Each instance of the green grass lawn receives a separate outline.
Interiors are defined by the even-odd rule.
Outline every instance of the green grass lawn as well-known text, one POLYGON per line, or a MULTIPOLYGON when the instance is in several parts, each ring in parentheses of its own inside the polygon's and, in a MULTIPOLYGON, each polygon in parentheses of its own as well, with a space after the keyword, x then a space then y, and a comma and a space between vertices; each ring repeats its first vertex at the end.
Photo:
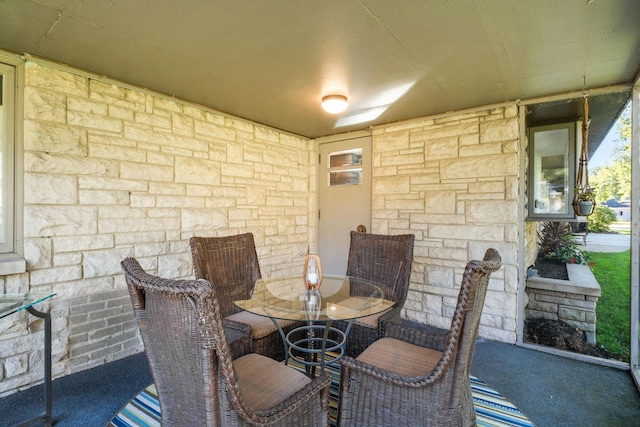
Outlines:
POLYGON ((630 250, 619 253, 590 253, 589 261, 595 263, 591 268, 597 281, 601 285, 602 294, 598 301, 596 312, 597 317, 596 330, 596 341, 620 360, 629 362, 630 330, 630 250))

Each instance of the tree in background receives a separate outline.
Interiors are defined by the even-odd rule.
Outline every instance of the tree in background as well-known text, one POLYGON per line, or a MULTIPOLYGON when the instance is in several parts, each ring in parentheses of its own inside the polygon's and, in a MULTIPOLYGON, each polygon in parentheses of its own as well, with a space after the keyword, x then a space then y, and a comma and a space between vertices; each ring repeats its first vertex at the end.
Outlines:
POLYGON ((619 118, 617 127, 618 137, 613 153, 613 164, 597 168, 590 172, 590 183, 596 188, 597 202, 602 202, 610 199, 623 200, 631 197, 631 122, 630 105, 629 103, 619 118))
POLYGON ((605 206, 600 205, 596 205, 595 209, 592 215, 588 216, 588 228, 590 232, 600 233, 603 232, 610 231, 609 227, 612 223, 616 222, 617 218, 616 213, 611 209, 605 206))

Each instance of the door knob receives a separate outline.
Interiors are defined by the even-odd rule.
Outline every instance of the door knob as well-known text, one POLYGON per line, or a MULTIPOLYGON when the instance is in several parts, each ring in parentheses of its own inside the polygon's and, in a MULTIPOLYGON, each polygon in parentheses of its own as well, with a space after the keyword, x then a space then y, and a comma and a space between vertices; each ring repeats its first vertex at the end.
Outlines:
POLYGON ((359 232, 366 233, 366 231, 367 231, 365 226, 361 224, 359 226, 358 224, 356 231, 359 232))

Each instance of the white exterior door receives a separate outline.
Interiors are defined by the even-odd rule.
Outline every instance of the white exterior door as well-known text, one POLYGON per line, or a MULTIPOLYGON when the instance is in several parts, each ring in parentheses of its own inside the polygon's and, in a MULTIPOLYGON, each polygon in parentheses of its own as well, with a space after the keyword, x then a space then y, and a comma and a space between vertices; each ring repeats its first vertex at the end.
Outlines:
POLYGON ((371 224, 371 136, 366 136, 353 139, 322 143, 319 144, 320 158, 318 180, 319 203, 318 228, 318 248, 322 263, 323 272, 327 274, 344 274, 346 270, 351 231, 363 225, 369 233, 371 224))

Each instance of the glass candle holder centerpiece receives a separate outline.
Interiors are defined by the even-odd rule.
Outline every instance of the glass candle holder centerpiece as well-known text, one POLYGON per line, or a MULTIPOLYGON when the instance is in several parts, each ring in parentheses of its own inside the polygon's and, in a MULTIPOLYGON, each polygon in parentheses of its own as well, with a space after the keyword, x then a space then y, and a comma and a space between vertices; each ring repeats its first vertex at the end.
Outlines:
POLYGON ((303 279, 305 286, 305 292, 303 301, 305 314, 307 320, 318 320, 321 308, 322 299, 319 291, 322 281, 322 270, 319 256, 315 254, 308 254, 305 260, 303 275, 303 279))
POLYGON ((306 256, 304 267, 303 276, 304 282, 307 289, 316 289, 320 287, 322 282, 322 269, 320 259, 317 254, 310 254, 306 256))

